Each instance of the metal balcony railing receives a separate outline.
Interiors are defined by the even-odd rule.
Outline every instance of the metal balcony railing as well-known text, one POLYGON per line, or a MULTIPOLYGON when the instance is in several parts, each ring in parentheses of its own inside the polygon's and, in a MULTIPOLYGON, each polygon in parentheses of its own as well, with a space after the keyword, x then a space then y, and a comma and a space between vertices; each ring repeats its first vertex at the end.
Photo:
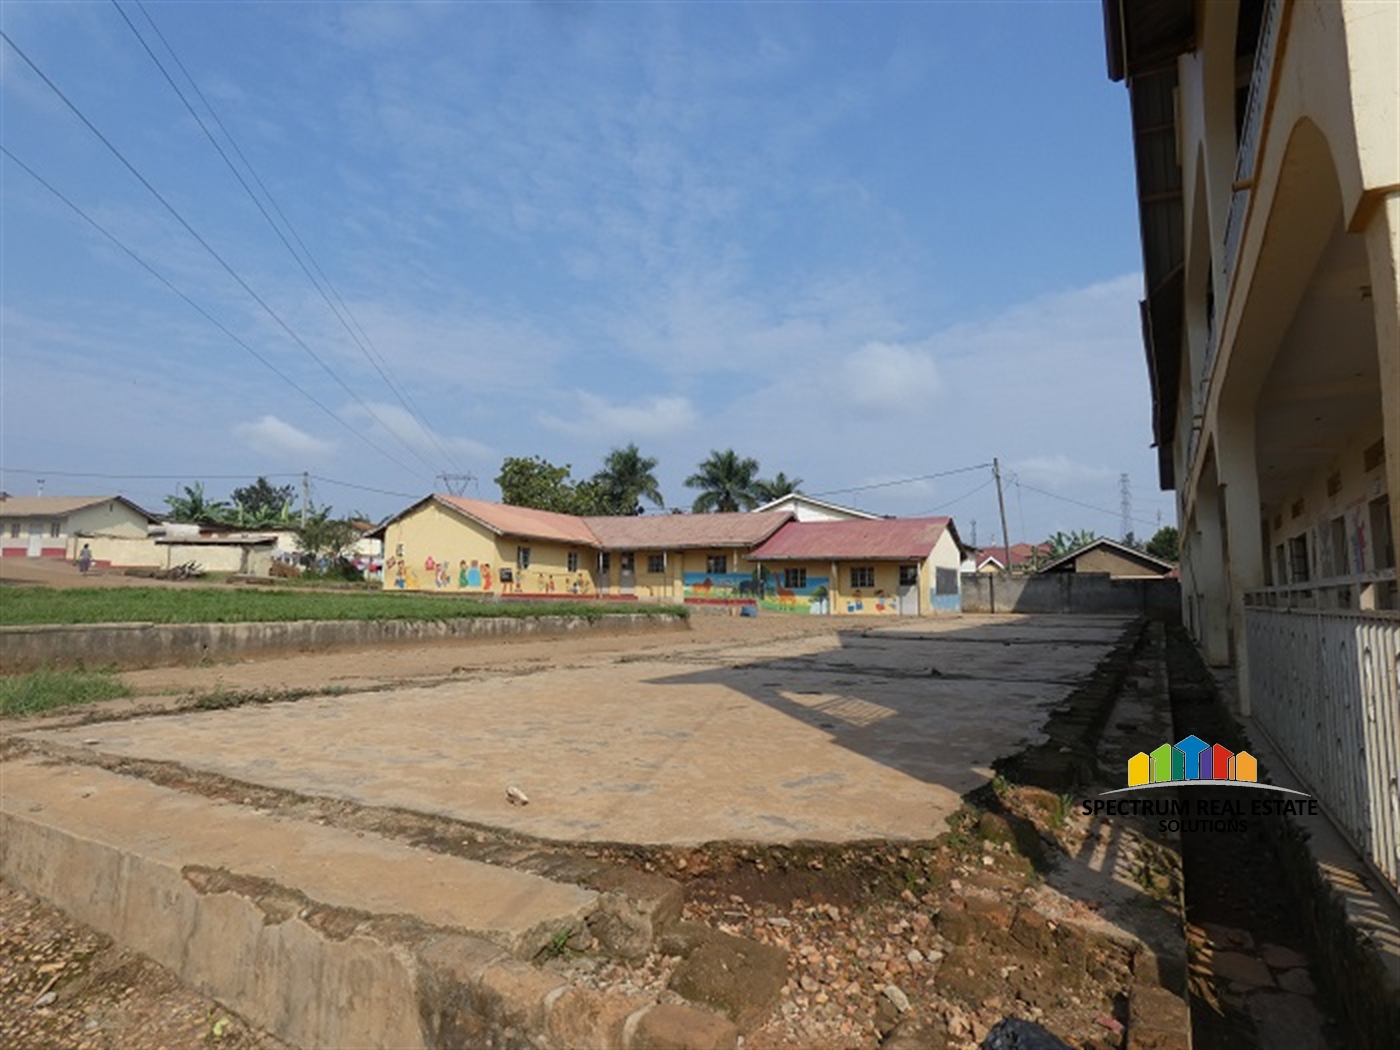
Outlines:
POLYGON ((1245 608, 1250 702, 1254 720, 1336 825, 1395 892, 1400 892, 1400 612, 1358 612, 1272 608, 1254 603, 1245 608))

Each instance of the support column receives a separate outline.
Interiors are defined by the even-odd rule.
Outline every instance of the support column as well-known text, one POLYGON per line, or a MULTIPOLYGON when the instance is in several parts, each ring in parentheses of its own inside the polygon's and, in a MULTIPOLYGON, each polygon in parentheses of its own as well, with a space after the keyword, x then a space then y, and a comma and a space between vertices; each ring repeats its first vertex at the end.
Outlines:
POLYGON ((1379 205, 1365 230, 1369 262, 1371 294, 1375 319, 1386 457, 1386 475, 1393 532, 1400 533, 1400 193, 1392 192, 1379 205))
POLYGON ((1260 502, 1253 412, 1226 411, 1224 404, 1217 423, 1217 460, 1228 532, 1226 543, 1227 555, 1225 567, 1228 590, 1231 660, 1236 670, 1239 713, 1247 716, 1250 712, 1248 647, 1246 643, 1245 593, 1264 586, 1264 552, 1260 525, 1260 502))
POLYGON ((1200 640, 1206 662, 1212 666, 1226 666, 1230 663, 1228 589, 1226 579, 1224 547, 1226 540, 1222 527, 1220 493, 1215 465, 1212 459, 1201 475, 1194 507, 1195 532, 1193 538, 1192 568, 1198 596, 1197 613, 1199 618, 1200 640))

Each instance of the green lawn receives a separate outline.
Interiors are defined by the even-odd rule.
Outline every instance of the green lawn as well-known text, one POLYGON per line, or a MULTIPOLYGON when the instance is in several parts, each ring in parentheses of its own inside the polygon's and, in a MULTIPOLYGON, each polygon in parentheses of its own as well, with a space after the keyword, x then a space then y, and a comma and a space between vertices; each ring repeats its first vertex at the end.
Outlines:
POLYGON ((60 707, 128 696, 131 690, 120 680, 108 673, 81 671, 58 671, 46 670, 21 675, 0 677, 0 717, 33 714, 60 707))
POLYGON ((439 620, 469 617, 535 617, 543 615, 579 616, 591 619, 612 615, 643 612, 684 617, 688 612, 682 607, 623 602, 612 603, 558 602, 481 602, 455 597, 389 592, 325 593, 194 586, 187 588, 121 588, 54 590, 28 587, 8 588, 0 593, 0 626, 118 622, 192 623, 321 620, 439 620))

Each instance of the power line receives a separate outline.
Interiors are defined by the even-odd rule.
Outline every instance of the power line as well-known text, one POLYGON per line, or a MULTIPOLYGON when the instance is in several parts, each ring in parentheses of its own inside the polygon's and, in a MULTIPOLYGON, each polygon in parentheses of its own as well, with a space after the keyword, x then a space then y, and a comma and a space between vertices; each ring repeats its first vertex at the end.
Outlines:
POLYGON ((856 492, 908 484, 950 476, 991 467, 991 461, 984 463, 931 474, 857 486, 829 490, 810 494, 815 497, 819 497, 845 493, 856 492))
POLYGON ((994 479, 988 479, 974 488, 953 499, 942 502, 937 508, 920 512, 913 516, 926 516, 941 513, 950 507, 984 490, 994 484, 994 479))
POLYGON ((74 202, 13 153, 8 147, 0 143, 0 152, 18 166, 154 277, 247 352, 338 424, 398 467, 412 474, 414 470, 386 451, 360 430, 352 426, 225 325, 148 263, 137 253, 85 212, 74 202))
POLYGON ((299 346, 373 419, 432 472, 433 466, 400 435, 387 425, 374 411, 289 325, 208 242, 160 192, 88 118, 82 111, 4 31, 0 29, 0 36, 119 161, 162 205, 169 213, 273 320, 299 346))
MULTIPOLYGON (((192 471, 176 474, 137 474, 82 471, 48 470, 5 466, 0 473, 10 473, 41 477, 92 478, 103 480, 168 481, 184 481, 189 478, 195 478, 201 481, 248 481, 248 474, 214 474, 192 471)), ((262 473, 257 476, 270 480, 288 478, 299 479, 305 476, 322 483, 384 495, 408 499, 418 498, 420 494, 407 493, 379 488, 303 472, 280 472, 276 473, 262 473)))
MULTIPOLYGON (((116 0, 110 1, 165 79, 274 232, 315 288, 355 344, 423 433, 437 448, 445 463, 461 468, 423 419, 421 411, 410 405, 403 392, 382 366, 382 360, 356 333, 340 310, 350 313, 338 293, 339 309, 321 283, 334 289, 321 267, 316 265, 321 281, 310 269, 263 204, 139 30, 116 0)), ((315 259, 210 103, 144 5, 138 0, 137 5, 177 66, 274 209, 305 255, 315 265, 315 259)))
MULTIPOLYGON (((1108 515, 1115 516, 1119 515, 1120 511, 1100 507, 1059 495, 1027 484, 1023 487, 1028 490, 1050 498, 1108 515)), ((1144 519, 1132 518, 1131 520, 1144 524, 1151 524, 1151 522, 1144 519)))

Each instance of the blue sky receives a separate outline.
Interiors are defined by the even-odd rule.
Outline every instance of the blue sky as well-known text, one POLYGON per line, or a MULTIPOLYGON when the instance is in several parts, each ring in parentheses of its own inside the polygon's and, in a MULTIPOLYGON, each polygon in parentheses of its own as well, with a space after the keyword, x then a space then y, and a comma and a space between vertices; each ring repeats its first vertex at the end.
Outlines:
POLYGON ((3 145, 229 331, 222 331, 6 157, 2 172, 3 488, 13 493, 124 493, 156 510, 179 483, 202 480, 216 497, 255 475, 313 475, 316 501, 384 516, 436 487, 439 470, 477 475, 470 493, 492 498, 502 456, 537 454, 590 474, 610 448, 632 441, 656 458, 667 504, 689 506, 682 480, 711 449, 733 448, 804 482, 803 490, 889 514, 953 513, 967 540, 1000 538, 989 470, 887 485, 1001 459, 1013 541, 1079 527, 1117 536, 1120 474, 1129 474, 1139 536, 1171 517, 1170 494, 1158 493, 1137 308, 1141 287, 1126 92, 1106 79, 1099 3, 643 4, 27 3, 4 0, 3 30, 223 261, 208 252, 7 43, 3 47, 3 145), (263 215, 122 17, 126 14, 277 225, 263 215))

